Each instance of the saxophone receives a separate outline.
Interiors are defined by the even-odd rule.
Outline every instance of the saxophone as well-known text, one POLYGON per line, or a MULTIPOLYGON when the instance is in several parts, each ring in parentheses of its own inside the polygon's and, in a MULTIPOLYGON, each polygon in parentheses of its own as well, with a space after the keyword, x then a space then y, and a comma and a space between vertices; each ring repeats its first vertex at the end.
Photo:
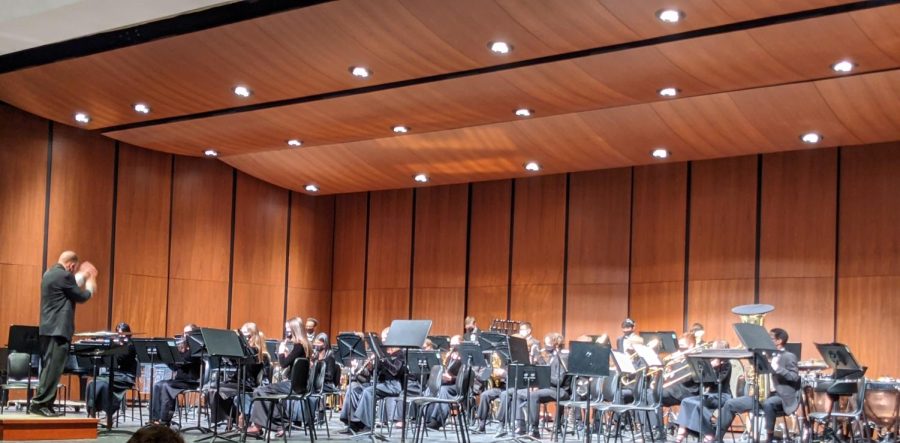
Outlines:
POLYGON ((495 370, 502 369, 502 361, 498 352, 492 352, 490 365, 491 369, 491 373, 489 377, 486 384, 486 389, 499 388, 503 383, 503 376, 498 376, 495 374, 495 370))

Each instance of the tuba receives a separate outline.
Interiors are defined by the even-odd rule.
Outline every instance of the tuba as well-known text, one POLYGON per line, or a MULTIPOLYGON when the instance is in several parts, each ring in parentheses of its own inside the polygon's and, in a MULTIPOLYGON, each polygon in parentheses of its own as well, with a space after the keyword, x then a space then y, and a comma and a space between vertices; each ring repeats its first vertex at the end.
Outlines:
MULTIPOLYGON (((764 327, 765 316, 775 308, 771 305, 763 304, 751 304, 749 305, 743 305, 732 308, 732 313, 737 314, 742 322, 740 323, 752 324, 764 327)), ((753 387, 752 382, 755 378, 755 369, 752 364, 744 366, 745 383, 750 384, 753 391, 752 393, 748 391, 748 394, 756 396, 757 400, 761 402, 765 401, 771 386, 771 380, 767 377, 761 377, 759 380, 759 386, 753 387)))

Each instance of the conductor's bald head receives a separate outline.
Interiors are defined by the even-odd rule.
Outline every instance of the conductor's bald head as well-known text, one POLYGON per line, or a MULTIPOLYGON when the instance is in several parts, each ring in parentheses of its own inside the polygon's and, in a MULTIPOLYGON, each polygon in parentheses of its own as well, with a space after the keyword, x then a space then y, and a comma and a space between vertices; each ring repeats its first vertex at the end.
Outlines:
POLYGON ((65 269, 71 273, 74 273, 78 265, 79 260, 77 254, 73 251, 65 251, 61 253, 59 258, 58 263, 62 265, 65 269))

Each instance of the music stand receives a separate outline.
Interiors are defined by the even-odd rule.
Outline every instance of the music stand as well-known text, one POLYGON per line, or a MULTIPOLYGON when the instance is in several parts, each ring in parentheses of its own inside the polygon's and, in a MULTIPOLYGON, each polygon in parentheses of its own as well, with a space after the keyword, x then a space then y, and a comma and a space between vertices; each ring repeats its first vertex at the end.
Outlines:
MULTIPOLYGON (((174 365, 176 360, 168 343, 168 339, 133 339, 132 344, 134 345, 137 359, 140 364, 150 364, 150 376, 149 403, 152 404, 153 396, 153 386, 155 383, 155 364, 160 363, 168 365, 174 365)), ((149 420, 146 426, 150 426, 149 420)))
POLYGON ((457 351, 460 356, 460 361, 465 361, 469 367, 483 367, 487 365, 487 362, 484 356, 484 348, 478 344, 468 342, 466 343, 462 343, 458 346, 457 351))
POLYGON ((435 348, 441 351, 448 351, 450 348, 450 336, 428 336, 428 339, 431 340, 435 348))
POLYGON ((337 353, 339 361, 346 367, 350 367, 352 360, 356 358, 363 359, 367 358, 367 356, 363 339, 354 333, 341 333, 337 338, 338 352, 337 353))
POLYGON ((678 350, 677 335, 674 331, 657 331, 653 332, 647 331, 642 331, 638 333, 644 340, 645 344, 655 339, 660 343, 660 353, 673 353, 678 350))
POLYGON ((759 416, 759 374, 769 374, 773 371, 765 354, 767 353, 771 354, 778 351, 773 341, 766 330, 761 326, 748 323, 734 323, 733 328, 738 337, 746 349, 753 353, 752 360, 755 371, 754 384, 756 388, 756 397, 753 403, 753 416, 754 424, 753 439, 754 443, 760 442, 760 432, 757 420, 759 416))
MULTIPOLYGON (((569 346, 570 350, 568 359, 569 365, 569 374, 575 377, 587 377, 590 379, 609 376, 609 361, 611 349, 609 346, 597 343, 595 341, 587 342, 570 341, 569 346)), ((585 428, 585 442, 590 443, 591 439, 591 432, 590 423, 591 409, 590 405, 591 401, 590 390, 585 400, 585 416, 584 420, 585 428)))
POLYGON ((32 397, 32 361, 35 355, 41 355, 41 350, 39 338, 39 326, 11 325, 9 329, 9 335, 8 344, 9 352, 16 352, 29 354, 28 372, 26 394, 26 414, 30 414, 30 409, 32 397))
POLYGON ((485 352, 492 351, 496 351, 504 361, 511 360, 509 348, 509 337, 503 334, 494 332, 482 332, 479 336, 478 340, 485 352))
POLYGON ((799 361, 801 359, 802 343, 785 343, 784 345, 785 351, 789 352, 795 355, 799 361))
MULTIPOLYGON (((201 330, 195 330, 183 335, 183 338, 188 345, 191 358, 200 358, 207 361, 207 364, 209 364, 206 344, 201 330)), ((189 431, 196 430, 205 434, 213 431, 201 425, 201 414, 197 414, 197 425, 192 427, 183 428, 179 430, 179 433, 185 433, 189 431)), ((199 385, 198 390, 201 390, 205 384, 204 376, 206 371, 203 370, 201 365, 199 385)), ((187 362, 182 359, 182 364, 187 362)), ((178 353, 180 357, 182 355, 178 353)))
MULTIPOLYGON (((408 354, 410 349, 420 349, 423 345, 427 337, 432 325, 432 320, 393 320, 389 329, 384 344, 386 347, 400 348, 404 350, 404 357, 408 363, 408 354)), ((402 419, 401 426, 401 442, 405 442, 406 432, 406 422, 408 391, 408 374, 404 374, 403 381, 403 400, 401 414, 402 419)), ((374 417, 374 412, 375 408, 373 408, 373 423, 375 422, 374 417)), ((374 385, 377 387, 377 378, 374 385)))
MULTIPOLYGON (((245 348, 241 341, 241 337, 236 331, 228 330, 206 328, 202 328, 200 331, 208 356, 216 359, 220 374, 216 378, 216 395, 219 395, 222 367, 222 358, 228 358, 243 359, 246 353, 245 348)), ((218 412, 219 408, 214 408, 211 426, 212 435, 194 441, 203 441, 209 439, 214 442, 217 439, 221 439, 234 442, 230 438, 219 436, 218 431, 218 412)))
POLYGON ((856 393, 856 384, 843 381, 848 378, 859 378, 865 374, 867 368, 861 367, 846 345, 839 343, 833 343, 823 344, 815 343, 816 347, 825 362, 832 370, 834 381, 827 389, 827 393, 833 395, 840 395, 844 396, 856 393))
POLYGON ((652 367, 660 367, 664 365, 654 350, 648 346, 637 343, 632 345, 635 351, 641 359, 643 359, 647 366, 652 367))
MULTIPOLYGON (((718 372, 712 367, 711 362, 712 358, 702 355, 691 355, 689 354, 686 359, 700 386, 700 419, 698 433, 701 440, 705 438, 703 431, 703 427, 705 403, 705 394, 704 386, 711 383, 716 383, 717 387, 718 403, 718 408, 720 411, 722 406, 721 395, 721 384, 718 379, 718 372)), ((719 428, 722 424, 717 422, 716 427, 716 435, 718 435, 719 428)), ((722 364, 730 364, 730 362, 724 359, 722 364)))
POLYGON ((526 339, 520 337, 516 337, 508 336, 509 359, 511 363, 518 364, 530 364, 530 354, 526 339))

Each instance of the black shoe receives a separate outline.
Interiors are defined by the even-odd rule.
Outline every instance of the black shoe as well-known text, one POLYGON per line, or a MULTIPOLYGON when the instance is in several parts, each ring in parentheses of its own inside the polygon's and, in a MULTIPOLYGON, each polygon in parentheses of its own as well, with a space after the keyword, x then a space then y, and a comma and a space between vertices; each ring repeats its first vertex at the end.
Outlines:
POLYGON ((498 431, 494 436, 493 438, 495 439, 499 439, 507 436, 509 434, 508 433, 505 427, 501 427, 498 431))
POLYGON ((537 429, 536 429, 531 432, 531 437, 538 440, 541 438, 540 433, 537 429))
POLYGON ((442 427, 440 421, 436 420, 428 420, 430 421, 426 425, 428 429, 434 430, 438 430, 442 427))
POLYGON ((32 404, 29 408, 29 412, 36 415, 53 418, 54 417, 58 417, 59 415, 53 412, 49 407, 41 405, 36 405, 32 404))

